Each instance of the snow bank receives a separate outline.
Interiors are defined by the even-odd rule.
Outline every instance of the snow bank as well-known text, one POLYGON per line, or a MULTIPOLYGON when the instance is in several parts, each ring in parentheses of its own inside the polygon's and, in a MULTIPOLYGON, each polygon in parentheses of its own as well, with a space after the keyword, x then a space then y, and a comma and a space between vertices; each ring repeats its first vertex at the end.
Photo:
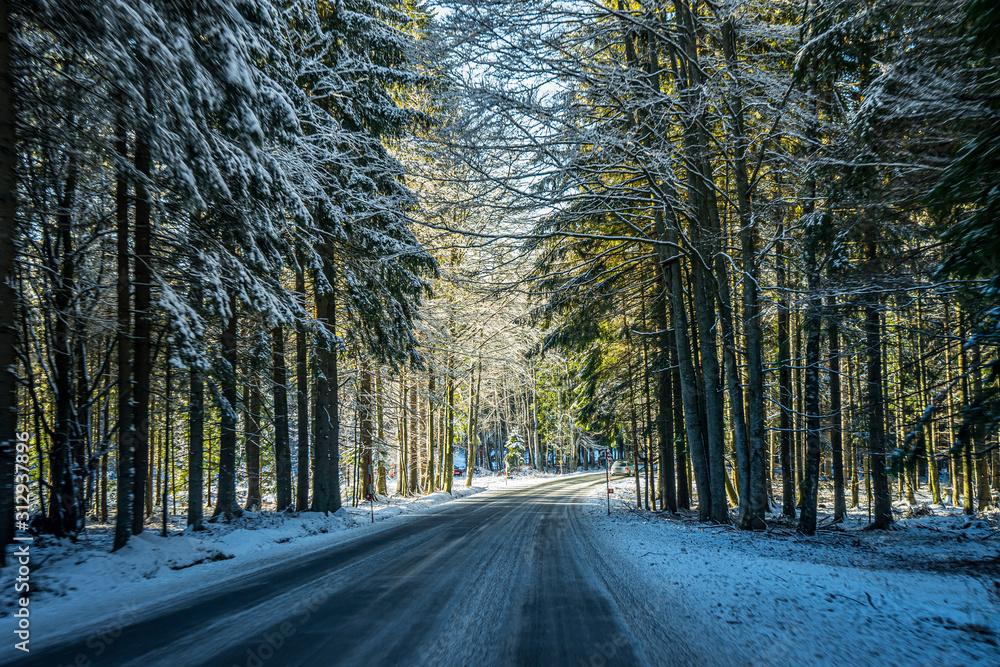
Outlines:
MULTIPOLYGON (((582 520, 590 527, 597 551, 618 570, 622 585, 637 587, 636 598, 649 601, 655 615, 689 618, 692 627, 713 627, 721 664, 727 652, 749 657, 752 664, 839 664, 878 665, 1000 664, 1000 555, 995 518, 975 519, 947 515, 918 519, 901 519, 895 531, 829 530, 808 539, 776 516, 770 517, 772 527, 767 533, 751 533, 697 522, 694 512, 677 518, 636 511, 626 501, 612 500, 612 516, 607 517, 603 487, 590 493, 582 520)), ((857 529, 864 524, 861 516, 848 519, 857 529)))

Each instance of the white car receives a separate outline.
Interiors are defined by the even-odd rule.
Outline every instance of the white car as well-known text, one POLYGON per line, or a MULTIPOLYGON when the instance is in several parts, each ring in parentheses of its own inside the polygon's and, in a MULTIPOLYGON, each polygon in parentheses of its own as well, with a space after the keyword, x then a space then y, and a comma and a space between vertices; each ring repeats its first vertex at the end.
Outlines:
POLYGON ((626 461, 618 460, 613 463, 610 470, 610 475, 613 477, 618 475, 631 476, 632 471, 626 461))

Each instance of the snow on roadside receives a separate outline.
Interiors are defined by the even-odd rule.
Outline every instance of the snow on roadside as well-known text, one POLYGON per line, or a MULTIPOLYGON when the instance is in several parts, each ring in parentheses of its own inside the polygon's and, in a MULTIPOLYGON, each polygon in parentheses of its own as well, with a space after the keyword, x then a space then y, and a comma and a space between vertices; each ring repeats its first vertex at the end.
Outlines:
MULTIPOLYGON (((476 475, 470 489, 458 478, 452 494, 437 492, 416 498, 382 497, 374 504, 374 526, 371 506, 345 507, 333 514, 310 512, 281 514, 270 512, 248 512, 228 523, 206 523, 206 531, 184 530, 184 516, 171 516, 169 538, 160 537, 160 522, 154 518, 147 521, 146 531, 131 538, 127 546, 111 554, 113 525, 91 526, 75 543, 41 535, 31 545, 31 617, 33 646, 48 646, 59 636, 127 624, 157 608, 258 570, 390 527, 402 516, 431 511, 450 501, 486 491, 529 486, 551 480, 557 476, 526 471, 506 479, 501 475, 476 475)), ((4 596, 0 602, 0 617, 8 617, 14 608, 14 596, 4 596)), ((0 570, 0 580, 14 582, 17 563, 0 570)))
POLYGON ((612 501, 612 517, 606 515, 604 488, 595 488, 588 498, 583 520, 589 527, 596 548, 620 569, 621 581, 638 589, 640 598, 660 606, 663 616, 690 616, 692 626, 712 626, 729 649, 748 657, 749 664, 828 664, 879 665, 1000 664, 1000 545, 991 537, 990 526, 961 517, 934 517, 926 530, 916 529, 914 520, 902 521, 899 530, 888 532, 828 531, 810 539, 795 532, 793 527, 775 529, 763 534, 698 523, 691 514, 686 520, 636 512, 622 501, 612 501))

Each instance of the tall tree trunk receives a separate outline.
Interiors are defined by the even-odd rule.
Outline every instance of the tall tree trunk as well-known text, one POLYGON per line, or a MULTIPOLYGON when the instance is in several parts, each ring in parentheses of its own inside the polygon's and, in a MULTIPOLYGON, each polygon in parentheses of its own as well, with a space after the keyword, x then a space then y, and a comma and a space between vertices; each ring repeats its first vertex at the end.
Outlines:
MULTIPOLYGON (((471 376, 470 383, 469 415, 467 435, 466 487, 471 488, 475 465, 478 440, 477 429, 478 413, 482 375, 482 360, 478 364, 478 374, 474 391, 471 376)), ((472 370, 475 371, 475 365, 472 370)))
MULTIPOLYGON (((807 300, 804 325, 805 333, 804 410, 806 417, 805 452, 803 468, 801 497, 802 505, 798 526, 800 531, 807 535, 814 535, 816 528, 821 449, 820 376, 821 331, 822 327, 822 298, 819 291, 821 278, 818 260, 819 226, 814 218, 816 214, 817 180, 813 177, 808 180, 806 187, 806 201, 803 208, 803 218, 806 222, 805 245, 803 255, 807 285, 807 300)), ((815 75, 810 75, 811 115, 806 128, 806 147, 810 152, 814 149, 817 139, 818 112, 815 75)))
POLYGON ((367 359, 362 358, 359 363, 360 379, 360 385, 357 405, 360 434, 360 492, 358 498, 364 500, 372 499, 374 494, 373 455, 373 433, 372 376, 369 363, 367 359))
MULTIPOLYGON (((160 490, 160 486, 162 467, 160 464, 160 456, 162 452, 164 436, 161 433, 158 440, 154 425, 150 440, 151 457, 149 483, 147 486, 147 516, 152 516, 152 506, 158 506, 161 501, 160 490)), ((155 414, 156 410, 150 410, 155 414)))
POLYGON ((207 490, 207 505, 210 507, 214 507, 212 491, 213 464, 212 443, 211 435, 207 439, 207 454, 205 459, 207 468, 207 480, 206 484, 207 490))
POLYGON ((839 326, 834 312, 836 305, 835 297, 830 297, 828 303, 830 314, 828 328, 830 361, 829 366, 830 370, 831 422, 830 439, 832 454, 834 493, 834 521, 842 521, 846 515, 846 507, 843 450, 843 429, 842 396, 840 368, 840 355, 839 326))
MULTIPOLYGON (((309 414, 310 396, 308 380, 308 353, 307 334, 303 322, 296 322, 296 390, 297 412, 297 485, 295 510, 304 512, 309 506, 309 485, 310 449, 309 445, 310 423, 309 414)), ((306 311, 306 300, 304 274, 300 268, 296 273, 295 288, 302 309, 306 311)))
POLYGON ((680 375, 674 336, 676 332, 672 330, 670 334, 669 342, 672 346, 669 351, 672 401, 673 412, 670 435, 671 448, 675 451, 676 456, 677 492, 677 509, 690 509, 691 485, 690 462, 688 454, 689 448, 684 427, 684 415, 681 397, 682 392, 680 375))
POLYGON ((341 494, 339 472, 339 447, 340 427, 338 371, 338 348, 339 340, 336 336, 336 304, 335 297, 336 273, 332 258, 324 258, 323 271, 330 291, 317 289, 316 301, 318 318, 326 328, 326 340, 321 341, 317 350, 318 374, 316 385, 316 404, 313 413, 316 426, 314 448, 313 511, 334 512, 341 508, 341 494))
MULTIPOLYGON (((631 429, 633 468, 636 496, 636 510, 642 509, 642 497, 639 470, 640 459, 639 440, 637 429, 637 416, 635 394, 635 385, 633 369, 633 363, 634 345, 632 344, 630 328, 626 320, 624 326, 626 332, 627 358, 627 381, 629 389, 629 409, 631 429)), ((571 471, 575 473, 575 463, 579 457, 575 445, 572 450, 574 465, 571 471)), ((624 312, 624 302, 622 306, 624 312)))
POLYGON ((398 449, 396 490, 401 496, 406 497, 410 496, 409 489, 409 419, 407 414, 408 404, 408 387, 405 382, 405 369, 400 373, 399 382, 399 403, 397 432, 398 436, 398 449))
MULTIPOLYGON (((545 458, 542 449, 540 434, 538 430, 537 407, 538 392, 537 387, 537 374, 535 366, 532 363, 531 370, 531 426, 533 434, 533 442, 535 449, 535 456, 536 468, 540 470, 545 470, 545 458)), ((482 368, 480 359, 479 378, 481 382, 481 376, 482 368)), ((479 401, 477 397, 477 411, 478 409, 479 401)), ((477 396, 479 391, 477 387, 477 396)))
POLYGON ((435 387, 435 378, 432 370, 428 368, 428 391, 426 412, 427 420, 427 454, 426 487, 429 493, 436 490, 435 483, 435 463, 434 458, 435 454, 434 441, 435 436, 434 421, 434 409, 433 398, 435 387))
POLYGON ((438 426, 435 443, 436 449, 436 488, 443 491, 444 485, 445 457, 445 442, 447 427, 446 421, 447 419, 447 392, 446 390, 443 404, 438 409, 439 411, 437 420, 438 426))
POLYGON ((658 417, 657 424, 659 467, 659 482, 662 508, 674 515, 678 510, 677 487, 675 480, 674 434, 675 426, 673 418, 674 402, 681 398, 672 394, 675 376, 671 356, 671 348, 676 349, 675 332, 668 319, 669 268, 657 262, 657 278, 659 293, 654 301, 657 328, 662 333, 658 336, 659 346, 657 382, 658 392, 658 417))
MULTIPOLYGON (((977 509, 981 512, 989 508, 993 502, 990 491, 989 474, 986 453, 976 453, 975 458, 975 466, 977 482, 977 509)), ((976 343, 973 348, 973 361, 972 365, 973 383, 973 402, 977 404, 981 401, 983 394, 982 378, 983 372, 980 344, 976 343)), ((986 442, 985 425, 982 417, 976 417, 972 430, 973 438, 970 448, 978 452, 979 449, 985 449, 986 442)))
MULTIPOLYGON (((154 481, 158 482, 159 477, 156 472, 156 465, 158 454, 158 445, 155 435, 155 420, 151 418, 150 423, 149 446, 149 465, 147 471, 145 499, 145 517, 152 517, 155 497, 155 490, 158 484, 154 484, 154 481)), ((155 411, 151 407, 150 414, 155 414, 155 411)))
MULTIPOLYGON (((654 466, 654 460, 659 459, 658 453, 654 457, 654 439, 659 440, 660 430, 658 423, 654 421, 652 416, 651 373, 651 363, 649 347, 647 336, 643 336, 642 345, 643 383, 644 409, 645 413, 646 455, 645 482, 646 486, 645 499, 646 509, 656 512, 657 504, 657 492, 662 493, 661 484, 662 478, 657 480, 653 472, 654 466)), ((647 319, 647 306, 645 285, 642 287, 641 296, 642 330, 649 332, 649 323, 647 319)), ((589 470, 589 448, 585 455, 585 468, 589 470)), ((661 497, 660 508, 662 509, 664 501, 661 497)), ((662 280, 657 280, 662 289, 662 280)), ((653 272, 658 273, 656 265, 653 272)))
POLYGON ((418 387, 415 372, 414 375, 414 383, 409 390, 409 409, 405 418, 408 419, 409 426, 407 430, 408 438, 406 445, 408 449, 407 462, 408 466, 408 485, 409 495, 413 496, 418 494, 419 490, 420 473, 419 469, 418 438, 418 387))
POLYGON ((75 289, 74 281, 75 269, 72 229, 72 203, 75 198, 77 167, 75 157, 70 156, 64 193, 60 199, 60 210, 57 216, 56 239, 51 239, 47 230, 44 235, 50 269, 57 277, 52 302, 56 313, 52 337, 56 417, 54 439, 49 457, 52 482, 49 506, 48 529, 57 536, 76 535, 79 509, 75 489, 73 454, 76 430, 74 420, 74 362, 70 306, 75 289))
POLYGON ((220 427, 218 473, 217 501, 213 514, 213 518, 221 516, 228 520, 241 514, 236 494, 236 469, 238 394, 237 384, 238 380, 237 365, 238 304, 234 289, 230 298, 228 323, 222 333, 222 354, 224 365, 222 372, 222 404, 220 408, 220 427))
POLYGON ((197 531, 203 529, 204 480, 204 383, 201 368, 192 367, 190 371, 189 412, 189 426, 188 483, 188 502, 187 525, 197 531))
POLYGON ((821 448, 820 435, 821 428, 819 370, 820 361, 821 311, 822 302, 819 293, 819 270, 816 262, 815 248, 806 250, 806 266, 808 282, 808 304, 805 318, 806 338, 806 363, 804 385, 804 398, 806 417, 806 448, 803 474, 802 495, 802 508, 799 520, 799 530, 808 536, 814 534, 816 529, 821 448))
POLYGON ((148 130, 144 127, 136 134, 135 167, 139 175, 135 182, 136 202, 135 206, 134 269, 134 298, 135 316, 133 342, 134 352, 134 396, 135 470, 132 524, 133 534, 142 533, 145 513, 150 459, 149 436, 151 431, 150 416, 150 383, 152 370, 151 309, 151 197, 148 186, 151 166, 148 130))
MULTIPOLYGON (((954 397, 954 385, 955 379, 951 340, 945 346, 947 384, 949 388, 947 396, 949 429, 949 448, 951 456, 949 463, 949 481, 953 492, 952 504, 957 507, 961 498, 961 462, 960 449, 958 445, 956 421, 956 411, 954 397)), ((942 306, 944 311, 944 328, 945 332, 951 332, 950 309, 946 301, 942 306)), ((961 350, 962 341, 960 339, 957 344, 958 350, 961 350)))
POLYGON ((453 361, 452 357, 449 353, 447 368, 445 417, 446 423, 444 430, 445 439, 443 457, 443 476, 444 480, 443 487, 446 492, 451 493, 453 489, 454 465, 454 454, 453 450, 455 437, 454 417, 455 405, 455 389, 453 361))
POLYGON ((132 353, 131 282, 129 244, 128 182, 125 165, 128 159, 127 150, 127 131, 123 120, 116 121, 116 202, 117 318, 116 341, 117 347, 118 441, 116 522, 113 550, 124 547, 132 533, 132 518, 134 473, 135 425, 133 415, 132 386, 132 353))
POLYGON ((165 376, 165 435, 163 447, 162 467, 163 483, 161 496, 162 506, 162 528, 161 535, 165 538, 168 534, 169 517, 168 512, 168 498, 170 490, 169 462, 172 456, 171 449, 173 436, 171 407, 172 377, 172 366, 168 360, 165 376))
MULTIPOLYGON (((870 470, 874 503, 874 511, 872 527, 878 529, 887 529, 893 522, 890 490, 885 468, 885 439, 884 392, 882 372, 882 329, 879 308, 880 295, 874 294, 869 298, 873 301, 865 307, 865 326, 867 354, 867 400, 869 427, 870 470)), ((877 266, 877 247, 873 235, 873 231, 869 230, 866 235, 864 244, 866 258, 873 266, 877 266)))
POLYGON ((729 281, 724 259, 719 254, 716 261, 716 276, 717 296, 719 304, 719 319, 722 341, 725 382, 729 393, 730 413, 738 481, 738 495, 735 501, 738 506, 737 526, 748 530, 752 524, 749 505, 750 477, 749 446, 747 435, 743 390, 736 357, 736 339, 733 310, 729 293, 729 281))
POLYGON ((702 265, 702 258, 713 254, 708 245, 698 244, 698 251, 691 261, 692 297, 697 306, 694 310, 694 317, 697 325, 698 341, 703 386, 704 430, 708 482, 711 494, 709 510, 712 521, 720 524, 729 523, 726 490, 726 480, 724 426, 725 418, 722 377, 719 365, 716 330, 717 320, 714 306, 715 300, 709 286, 713 279, 709 267, 702 265))
MULTIPOLYGON (((698 404, 698 387, 693 358, 688 335, 689 330, 684 299, 684 293, 679 262, 675 260, 666 273, 671 284, 671 300, 673 319, 674 338, 681 384, 681 391, 687 440, 695 474, 699 503, 699 519, 703 521, 710 519, 712 503, 712 490, 709 483, 708 467, 700 408, 698 404)), ((668 232, 672 243, 677 244, 677 235, 675 229, 668 232)))
POLYGON ((758 258, 755 220, 752 214, 749 177, 746 160, 749 149, 745 129, 743 101, 739 91, 739 68, 736 55, 737 39, 733 21, 728 19, 723 26, 723 45, 728 68, 734 75, 736 84, 729 106, 733 120, 734 140, 734 170, 737 189, 737 200, 740 224, 740 239, 743 269, 743 318, 747 362, 747 383, 745 389, 746 415, 746 434, 749 459, 748 488, 749 515, 744 526, 753 530, 766 528, 765 517, 768 506, 768 484, 766 459, 763 361, 763 337, 758 286, 758 258))
MULTIPOLYGON (((100 460, 100 485, 99 508, 99 519, 102 524, 108 523, 108 476, 109 454, 105 451, 100 460)), ((110 418, 110 400, 104 399, 101 414, 101 449, 108 447, 109 440, 110 418)))
POLYGON ((803 324, 800 311, 796 311, 793 315, 792 327, 794 331, 793 354, 795 365, 793 369, 793 391, 795 408, 793 419, 795 426, 793 433, 793 458, 797 491, 796 506, 801 508, 803 492, 803 477, 805 457, 805 445, 804 441, 805 425, 802 420, 805 413, 804 394, 804 375, 802 366, 805 356, 802 342, 803 324))
POLYGON ((792 385, 790 361, 790 346, 789 315, 784 250, 784 227, 780 221, 776 234, 775 252, 777 264, 777 280, 779 292, 777 316, 778 357, 779 373, 779 395, 780 415, 779 424, 780 456, 782 475, 782 511, 784 516, 791 518, 796 517, 795 504, 795 489, 792 456, 793 435, 792 404, 792 385))
MULTIPOLYGON (((906 440, 905 422, 906 418, 906 408, 903 366, 904 362, 903 331, 900 322, 902 314, 902 308, 898 294, 896 300, 895 332, 896 336, 895 373, 895 380, 893 384, 895 409, 894 429, 895 433, 895 448, 902 448, 906 440)), ((900 492, 905 490, 907 502, 912 506, 916 501, 912 479, 912 468, 904 456, 899 474, 900 492)))
MULTIPOLYGON (((964 513, 968 515, 974 514, 973 493, 973 477, 975 470, 972 460, 972 452, 974 444, 968 419, 964 416, 960 428, 958 441, 961 460, 963 509, 964 513)), ((961 341, 958 350, 958 359, 962 406, 968 406, 970 402, 969 371, 966 353, 964 346, 967 339, 967 329, 964 311, 960 306, 958 310, 959 322, 959 337, 961 341)))
POLYGON ((377 441, 379 450, 376 462, 376 479, 375 483, 376 493, 384 496, 388 495, 387 484, 386 458, 384 448, 385 444, 384 421, 384 402, 382 373, 380 369, 374 374, 375 394, 376 426, 377 441))
MULTIPOLYGON (((933 422, 924 419, 921 428, 928 474, 928 481, 932 496, 932 503, 941 504, 942 500, 937 459, 936 432, 933 422)), ((928 370, 925 358, 924 323, 922 305, 922 297, 918 292, 917 301, 917 325, 918 389, 920 396, 920 403, 925 405, 930 402, 928 387, 928 370)))
POLYGON ((276 510, 280 512, 292 509, 291 453, 289 439, 289 417, 287 381, 287 371, 284 348, 284 332, 282 326, 276 326, 271 330, 272 346, 272 388, 275 462, 276 480, 276 510))
POLYGON ((851 469, 852 507, 858 507, 860 503, 860 481, 858 472, 860 461, 859 449, 853 426, 857 419, 855 407, 856 403, 853 356, 847 356, 848 403, 850 408, 850 420, 848 424, 852 425, 848 435, 851 444, 850 448, 851 469))
POLYGON ((260 388, 253 369, 248 369, 247 387, 245 393, 244 407, 245 411, 245 458, 247 473, 247 495, 245 507, 248 511, 259 511, 262 505, 261 482, 261 397, 260 388))
POLYGON ((72 454, 73 458, 75 493, 78 508, 76 530, 84 530, 86 516, 90 513, 93 494, 95 463, 92 439, 93 422, 92 415, 92 397, 91 392, 92 384, 89 371, 88 347, 85 340, 80 336, 76 336, 75 355, 77 367, 76 375, 76 405, 72 454))
MULTIPOLYGON (((675 0, 675 19, 679 32, 678 40, 683 53, 683 74, 678 82, 681 93, 682 121, 689 204, 694 215, 689 233, 692 247, 691 266, 692 299, 698 306, 694 309, 703 387, 704 419, 701 423, 705 447, 706 481, 709 487, 707 514, 715 523, 729 523, 726 495, 726 483, 724 429, 724 409, 716 337, 715 292, 712 287, 712 263, 715 256, 715 233, 718 229, 713 184, 707 155, 708 137, 702 122, 704 111, 697 98, 702 82, 698 51, 698 29, 692 7, 686 2, 675 0)), ((699 505, 702 506, 701 483, 699 483, 699 505)), ((694 457, 696 473, 698 457, 694 457)))

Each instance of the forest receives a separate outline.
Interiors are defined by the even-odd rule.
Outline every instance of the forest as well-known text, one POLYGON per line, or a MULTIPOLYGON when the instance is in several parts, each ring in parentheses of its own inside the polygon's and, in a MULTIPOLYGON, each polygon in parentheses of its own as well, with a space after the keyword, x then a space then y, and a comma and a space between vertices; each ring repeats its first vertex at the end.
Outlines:
POLYGON ((167 532, 177 516, 193 530, 249 512, 322 512, 471 485, 474 471, 603 469, 613 458, 632 462, 637 512, 697 510, 698 520, 758 531, 782 515, 807 536, 816 532, 821 493, 839 522, 849 509, 868 506, 873 530, 893 527, 893 501, 924 495, 971 515, 996 507, 1000 484, 1000 5, 990 0, 310 0, 0 0, 0 546, 26 533, 67 538, 107 525, 117 551, 143 530, 167 532))

